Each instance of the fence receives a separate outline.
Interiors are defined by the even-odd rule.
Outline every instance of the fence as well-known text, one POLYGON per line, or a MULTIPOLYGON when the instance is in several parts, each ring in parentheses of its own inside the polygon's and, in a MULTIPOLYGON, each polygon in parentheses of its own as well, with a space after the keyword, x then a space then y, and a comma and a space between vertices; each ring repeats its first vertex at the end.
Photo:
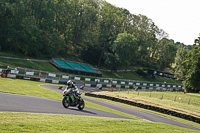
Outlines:
POLYGON ((140 97, 138 96, 149 98, 153 98, 161 100, 166 100, 180 103, 189 105, 200 106, 199 97, 200 96, 184 95, 184 93, 176 92, 178 93, 167 92, 161 93, 163 92, 153 92, 149 90, 147 91, 128 91, 127 89, 127 95, 131 94, 129 95, 136 97, 140 97))
POLYGON ((91 87, 99 87, 118 88, 133 89, 137 89, 161 91, 182 91, 183 89, 184 88, 180 85, 176 84, 170 84, 154 82, 137 81, 133 80, 118 79, 104 78, 98 78, 82 77, 74 75, 65 75, 56 73, 41 71, 36 70, 32 69, 18 68, 13 68, 1 69, 0 67, 0 72, 3 72, 7 74, 7 77, 12 78, 29 79, 37 81, 45 82, 50 83, 64 84, 68 81, 66 80, 84 81, 86 82, 86 86, 91 87))

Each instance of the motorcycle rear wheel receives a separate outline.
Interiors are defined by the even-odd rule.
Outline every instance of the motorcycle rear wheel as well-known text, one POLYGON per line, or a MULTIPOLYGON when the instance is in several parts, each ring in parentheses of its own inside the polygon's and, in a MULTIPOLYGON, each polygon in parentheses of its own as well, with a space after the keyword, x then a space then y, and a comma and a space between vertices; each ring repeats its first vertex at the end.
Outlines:
POLYGON ((85 106, 84 100, 82 99, 79 104, 78 107, 79 110, 83 110, 85 106))
MULTIPOLYGON (((68 108, 70 104, 70 100, 68 100, 67 99, 67 97, 63 97, 62 101, 62 105, 66 108, 68 108)), ((69 96, 68 98, 69 99, 69 96)))

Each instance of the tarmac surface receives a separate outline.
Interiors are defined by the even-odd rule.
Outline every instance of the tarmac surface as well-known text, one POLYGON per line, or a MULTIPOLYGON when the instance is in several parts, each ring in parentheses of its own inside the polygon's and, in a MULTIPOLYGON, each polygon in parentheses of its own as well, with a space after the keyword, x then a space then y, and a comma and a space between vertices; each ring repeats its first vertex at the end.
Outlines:
MULTIPOLYGON (((132 118, 130 118, 115 114, 99 110, 86 107, 81 111, 76 107, 71 107, 67 108, 67 109, 63 107, 61 102, 62 98, 60 101, 48 99, 46 98, 42 98, 31 96, 15 94, 5 93, 0 92, 0 112, 21 112, 38 113, 42 113, 61 114, 82 115, 92 116, 109 117, 115 118, 130 119, 132 118)), ((92 103, 112 109, 121 112, 140 118, 148 121, 155 122, 163 123, 173 125, 191 129, 200 131, 200 128, 199 128, 183 123, 158 115, 151 113, 135 109, 114 104, 107 102, 87 97, 82 97, 84 100, 92 103)), ((42 87, 58 92, 62 93, 62 90, 58 89, 59 85, 39 85, 42 87)), ((87 87, 86 87, 82 90, 79 91, 83 92, 104 91, 97 88, 87 87)), ((85 83, 83 82, 78 82, 75 84, 79 87, 85 83)))
MULTIPOLYGON (((178 121, 165 117, 155 114, 139 110, 131 108, 118 105, 103 101, 94 99, 93 98, 83 97, 82 95, 82 98, 86 101, 102 106, 115 110, 121 112, 137 117, 147 121, 163 123, 167 124, 174 125, 178 126, 195 130, 199 130, 200 132, 200 128, 195 127, 178 121)), ((87 87, 86 87, 82 90, 78 89, 82 92, 87 92, 102 91, 106 91, 105 89, 101 90, 97 88, 87 87)), ((58 89, 59 86, 46 85, 42 85, 40 86, 57 92, 61 92, 63 91, 58 89)), ((83 82, 78 82, 75 84, 79 87, 83 85, 83 82)))

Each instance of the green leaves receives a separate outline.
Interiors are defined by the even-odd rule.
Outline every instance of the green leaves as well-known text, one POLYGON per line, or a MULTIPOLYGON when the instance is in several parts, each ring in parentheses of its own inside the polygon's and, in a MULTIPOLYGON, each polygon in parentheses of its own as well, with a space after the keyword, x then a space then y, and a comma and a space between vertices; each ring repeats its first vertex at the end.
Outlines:
POLYGON ((178 79, 182 79, 184 80, 183 83, 184 86, 188 93, 189 92, 199 92, 200 90, 200 52, 199 39, 195 39, 195 43, 193 47, 192 46, 192 50, 188 51, 187 52, 187 47, 182 45, 179 45, 175 60, 175 74, 178 79))
POLYGON ((182 63, 184 67, 185 75, 185 81, 184 79, 183 84, 187 91, 192 92, 196 92, 200 91, 200 46, 198 45, 199 46, 194 45, 192 48, 192 50, 188 52, 182 63))
POLYGON ((105 62, 107 66, 114 66, 111 68, 115 67, 114 70, 119 67, 124 67, 126 70, 128 66, 130 66, 136 51, 135 50, 137 42, 137 39, 134 37, 135 36, 130 34, 125 32, 126 33, 119 33, 117 37, 113 44, 112 44, 110 48, 111 52, 105 54, 106 56, 105 62))
POLYGON ((165 38, 167 34, 156 26, 152 20, 146 16, 142 15, 136 15, 132 14, 126 9, 119 8, 112 5, 103 0, 41 0, 30 0, 10 1, 2 0, 0 7, 0 44, 3 51, 18 52, 30 56, 39 56, 43 55, 47 57, 65 57, 70 58, 70 57, 82 59, 94 65, 103 66, 109 66, 109 69, 116 69, 119 67, 127 68, 132 64, 136 64, 142 66, 147 66, 156 67, 160 69, 164 69, 169 66, 173 61, 176 49, 174 47, 172 41, 162 38, 165 38))
POLYGON ((175 69, 174 67, 175 72, 175 76, 176 76, 178 80, 183 80, 185 76, 185 72, 183 64, 186 64, 183 62, 185 62, 188 60, 184 61, 184 59, 187 53, 187 49, 186 46, 185 46, 181 44, 178 46, 178 48, 175 59, 175 69))

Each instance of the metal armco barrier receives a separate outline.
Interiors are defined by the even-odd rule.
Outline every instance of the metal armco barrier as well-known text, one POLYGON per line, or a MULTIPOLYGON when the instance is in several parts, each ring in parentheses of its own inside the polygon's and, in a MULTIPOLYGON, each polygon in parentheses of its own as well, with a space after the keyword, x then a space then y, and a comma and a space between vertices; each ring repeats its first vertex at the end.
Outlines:
MULTIPOLYGON (((67 80, 83 81, 90 82, 92 83, 88 83, 86 84, 90 84, 91 87, 95 87, 99 84, 103 87, 111 88, 115 88, 134 89, 139 89, 161 91, 183 91, 183 89, 181 85, 170 84, 151 82, 137 81, 131 80, 117 79, 113 79, 95 78, 82 77, 70 75, 64 75, 53 73, 44 72, 38 71, 36 72, 29 70, 24 71, 20 70, 12 69, 14 70, 9 70, 9 77, 11 78, 15 78, 14 74, 15 76, 16 74, 16 78, 20 78, 21 79, 26 78, 24 79, 31 78, 31 80, 39 81, 48 83, 61 84, 65 84, 67 80)), ((4 70, 0 68, 0 72, 4 70)))
MULTIPOLYGON (((179 89, 171 88, 164 88, 150 87, 152 88, 141 86, 133 86, 123 85, 107 84, 98 84, 90 83, 86 83, 85 86, 88 87, 96 87, 101 88, 99 87, 110 88, 114 88, 129 89, 143 89, 145 91, 151 90, 152 91, 182 91, 182 89, 178 88, 179 89)), ((47 83, 60 84, 66 84, 67 80, 63 80, 49 79, 44 78, 30 77, 23 76, 19 75, 7 74, 6 78, 14 78, 27 80, 36 81, 47 83)))
POLYGON ((151 110, 162 113, 174 116, 188 120, 195 122, 200 124, 200 118, 186 114, 180 113, 175 111, 162 108, 150 105, 146 105, 144 104, 131 101, 118 98, 104 95, 98 95, 90 93, 85 93, 86 96, 88 96, 100 98, 106 99, 114 101, 119 102, 130 105, 135 106, 146 109, 151 110))

